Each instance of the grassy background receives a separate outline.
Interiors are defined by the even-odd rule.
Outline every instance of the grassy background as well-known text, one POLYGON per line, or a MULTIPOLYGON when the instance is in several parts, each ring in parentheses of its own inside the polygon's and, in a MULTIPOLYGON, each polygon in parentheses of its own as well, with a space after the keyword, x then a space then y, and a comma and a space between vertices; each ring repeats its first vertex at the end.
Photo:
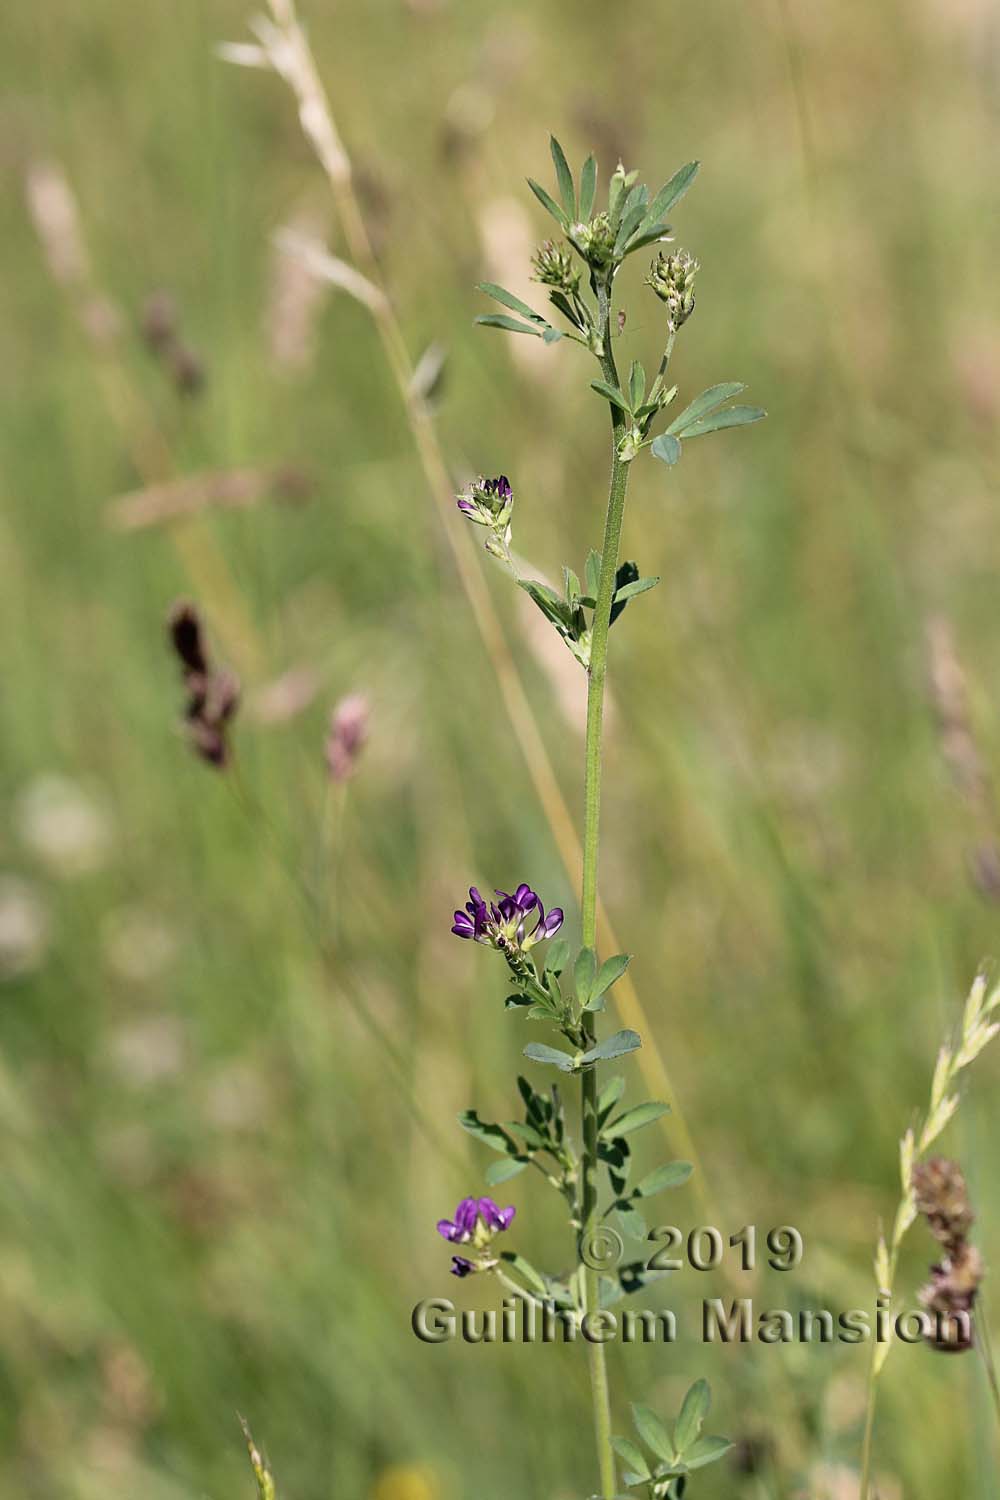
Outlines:
MULTIPOLYGON (((573 918, 574 897, 531 789, 365 312, 346 297, 325 298, 297 369, 274 358, 274 229, 306 214, 340 246, 321 180, 278 81, 219 64, 212 44, 244 33, 238 1, 90 5, 50 0, 6 16, 0 125, 2 548, 0 1128, 0 1489, 30 1500, 249 1495, 235 1409, 267 1444, 288 1500, 587 1495, 593 1476, 581 1351, 420 1346, 408 1330, 412 1303, 434 1293, 482 1306, 484 1287, 452 1284, 433 1221, 480 1181, 484 1153, 450 1124, 466 1103, 505 1118, 525 1027, 501 1013, 502 977, 447 930, 464 887, 529 879, 573 918), (195 594, 249 697, 288 669, 309 668, 319 689, 307 710, 279 726, 243 714, 235 777, 212 775, 173 731, 181 698, 162 623, 177 595, 195 594), (107 503, 155 474, 274 463, 300 466, 315 482, 309 502, 206 514, 184 530, 115 531, 107 503), (55 161, 75 192, 95 278, 122 318, 112 353, 98 359, 65 291, 54 283, 26 209, 25 179, 55 161), (167 287, 208 373, 200 396, 179 398, 136 332, 144 299, 167 287), (372 743, 345 799, 328 789, 321 747, 330 704, 351 689, 372 699, 372 743), (406 1102, 414 1092, 438 1137, 430 1141, 406 1102), (395 1037, 405 1079, 371 1025, 395 1037)), ((683 394, 735 377, 772 413, 764 426, 690 445, 678 470, 636 465, 625 551, 665 580, 615 631, 603 888, 697 1141, 718 1227, 796 1223, 808 1247, 799 1273, 759 1278, 758 1305, 869 1306, 875 1223, 895 1207, 897 1138, 925 1096, 933 1055, 981 956, 996 949, 996 913, 968 879, 969 849, 993 833, 950 784, 927 697, 926 619, 948 616, 969 676, 974 725, 987 766, 998 752, 997 423, 1000 400, 997 179, 989 154, 1000 104, 996 22, 984 0, 881 0, 876 6, 516 4, 313 4, 303 7, 413 353, 440 339, 449 351, 439 430, 454 473, 507 471, 518 495, 518 547, 551 576, 598 540, 607 432, 578 350, 524 350, 472 324, 482 274, 513 282, 542 223, 522 178, 548 175, 546 131, 556 129, 576 162, 594 145, 605 177, 620 151, 657 183, 694 154, 705 170, 676 219, 681 240, 702 259, 697 310, 674 362, 683 394)), ((866 1360, 863 1348, 705 1350, 690 1336, 672 1349, 611 1351, 619 1431, 638 1396, 667 1411, 696 1373, 712 1374, 718 1429, 764 1443, 760 1472, 710 1471, 698 1495, 853 1497, 866 1360)), ((978 1361, 902 1350, 887 1367, 878 1439, 884 1498, 994 1494, 995 1452, 978 1361)), ((489 577, 567 798, 580 806, 582 676, 493 572, 489 577)), ((997 1060, 985 1056, 947 1146, 968 1168, 987 1258, 1000 1226, 991 1141, 997 1060)), ((567 1252, 556 1210, 522 1177, 511 1185, 522 1249, 541 1262, 567 1252)), ((622 357, 656 358, 657 312, 633 275, 622 357)), ((682 1321, 726 1282, 690 1271, 667 1285, 682 1321)), ((662 1200, 660 1217, 691 1227, 701 1214, 692 1188, 662 1200)), ((915 1230, 900 1284, 912 1295, 932 1248, 915 1230)))

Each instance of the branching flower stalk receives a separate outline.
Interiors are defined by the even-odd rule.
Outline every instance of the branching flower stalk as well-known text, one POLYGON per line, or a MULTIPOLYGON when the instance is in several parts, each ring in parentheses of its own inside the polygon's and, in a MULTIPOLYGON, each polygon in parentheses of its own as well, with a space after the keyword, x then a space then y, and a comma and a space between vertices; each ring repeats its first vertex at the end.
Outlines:
MULTIPOLYGON (((475 556, 462 546, 451 523, 451 485, 430 405, 411 360, 393 304, 373 250, 364 215, 355 190, 351 158, 339 132, 306 35, 292 0, 268 0, 269 15, 252 21, 253 41, 222 44, 218 53, 234 64, 273 71, 287 84, 295 99, 303 132, 329 182, 351 263, 328 254, 323 248, 301 239, 285 246, 306 259, 317 273, 355 297, 369 312, 404 408, 424 475, 477 628, 496 675, 503 702, 566 872, 575 878, 582 856, 581 844, 500 619, 475 556)), ((538 280, 549 287, 551 300, 572 325, 566 336, 585 342, 600 356, 594 315, 580 291, 581 277, 572 256, 588 256, 606 272, 616 270, 609 215, 590 217, 583 194, 575 223, 558 226, 569 233, 569 245, 543 244, 534 260, 538 280)), ((647 1085, 672 1097, 672 1132, 681 1150, 695 1162, 697 1154, 665 1062, 653 1038, 638 1058, 647 1085)), ((617 1004, 623 1019, 638 1028, 646 1025, 645 1010, 629 974, 625 974, 618 991, 617 1004)), ((704 1218, 717 1219, 701 1175, 694 1184, 704 1218)), ((597 920, 611 947, 617 947, 612 925, 597 895, 597 920)), ((620 208, 636 183, 619 173, 614 188, 620 208)), ((614 611, 624 607, 625 578, 617 594, 614 611)), ((663 456, 681 451, 666 435, 663 456)), ((658 379, 662 381, 673 340, 669 339, 658 379)), ((552 342, 560 335, 546 324, 545 337, 552 342)), ((525 585, 536 599, 544 585, 525 585)), ((525 305, 501 299, 503 305, 523 310, 525 305)))
MULTIPOLYGON (((577 1268, 567 1283, 540 1273, 515 1252, 495 1250, 494 1235, 508 1228, 515 1213, 486 1198, 464 1198, 453 1220, 441 1220, 437 1229, 448 1241, 470 1245, 474 1254, 453 1257, 453 1274, 497 1273, 504 1284, 588 1319, 652 1277, 641 1261, 602 1277, 601 1235, 623 1241, 604 1221, 613 1213, 626 1234, 646 1236, 646 1225, 636 1203, 687 1180, 693 1168, 687 1162, 668 1162, 629 1188, 630 1133, 664 1115, 667 1105, 652 1099, 613 1117, 624 1086, 621 1078, 599 1088, 600 1065, 641 1047, 639 1034, 625 1029, 599 1042, 596 1022, 608 992, 627 970, 630 954, 598 960, 598 886, 603 720, 610 630, 631 599, 659 582, 618 558, 631 465, 645 447, 668 466, 678 463, 684 440, 722 428, 751 423, 765 414, 757 408, 728 404, 743 386, 728 382, 701 393, 655 438, 651 429, 678 393, 666 381, 677 334, 693 312, 696 262, 684 252, 658 252, 646 281, 666 309, 662 353, 652 386, 637 359, 623 385, 613 350, 619 320, 613 308, 614 279, 629 254, 670 239, 666 215, 693 182, 698 163, 687 164, 651 199, 647 188, 620 165, 609 183, 607 208, 594 213, 598 170, 593 156, 583 164, 578 187, 557 140, 551 141, 560 202, 532 180, 531 189, 565 234, 565 242, 545 241, 533 259, 536 275, 566 326, 557 326, 504 288, 488 282, 480 287, 506 311, 480 316, 479 323, 555 343, 568 338, 596 357, 601 375, 590 383, 610 412, 611 465, 602 550, 589 553, 583 583, 570 566, 563 569, 564 594, 519 573, 511 548, 515 493, 506 475, 477 480, 457 500, 465 519, 486 531, 485 548, 530 596, 588 674, 580 947, 567 980, 569 945, 563 938, 551 944, 542 963, 531 950, 554 937, 564 921, 561 908, 546 912, 536 892, 524 883, 490 903, 472 886, 464 911, 455 911, 453 933, 502 954, 513 990, 506 1005, 554 1028, 571 1050, 530 1042, 523 1051, 530 1060, 581 1077, 580 1150, 567 1141, 562 1102, 555 1087, 547 1098, 522 1077, 517 1084, 528 1111, 523 1123, 487 1124, 472 1110, 460 1117, 464 1127, 506 1158, 487 1171, 487 1182, 496 1185, 548 1155, 556 1167, 541 1170, 566 1199, 576 1237, 577 1268), (611 1199, 602 1207, 602 1167, 606 1167, 611 1199), (591 298, 580 288, 586 274, 591 298)), ((604 1342, 587 1339, 600 1494, 607 1500, 618 1494, 615 1448, 628 1464, 624 1483, 646 1487, 653 1500, 679 1495, 689 1472, 720 1457, 730 1446, 725 1439, 700 1436, 710 1397, 704 1381, 693 1386, 672 1429, 642 1405, 634 1409, 637 1431, 656 1456, 651 1467, 631 1440, 614 1438, 604 1342)))
MULTIPOLYGON (((939 1051, 932 1080, 928 1108, 922 1123, 907 1130, 899 1143, 901 1195, 889 1237, 880 1234, 874 1258, 877 1290, 891 1311, 901 1244, 921 1211, 921 1185, 925 1178, 929 1153, 957 1111, 961 1099, 956 1089, 963 1073, 1000 1030, 1000 984, 990 989, 982 972, 975 979, 964 1008, 961 1027, 957 1037, 947 1039, 939 1051)), ((869 1500, 874 1428, 879 1380, 893 1345, 891 1338, 873 1344, 861 1462, 860 1500, 869 1500)), ((892 1319, 886 1318, 887 1329, 892 1329, 892 1319)))

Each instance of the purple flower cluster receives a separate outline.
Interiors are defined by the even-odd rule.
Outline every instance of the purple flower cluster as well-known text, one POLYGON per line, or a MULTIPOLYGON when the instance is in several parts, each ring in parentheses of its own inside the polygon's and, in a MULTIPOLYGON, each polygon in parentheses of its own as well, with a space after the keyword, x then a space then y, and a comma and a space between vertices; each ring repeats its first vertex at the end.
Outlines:
POLYGON ((488 905, 476 887, 470 889, 465 911, 455 911, 452 932, 461 938, 478 941, 505 952, 513 951, 524 952, 537 943, 555 935, 563 923, 564 915, 561 908, 555 907, 546 913, 539 897, 527 884, 521 883, 513 894, 496 890, 497 901, 488 905), (536 913, 534 924, 528 932, 529 919, 536 913))
POLYGON ((457 499, 458 508, 469 521, 487 530, 485 549, 509 567, 514 568, 510 551, 513 493, 507 476, 501 475, 491 479, 478 478, 457 499))
POLYGON ((512 504, 513 497, 509 480, 504 474, 490 479, 479 478, 457 500, 458 507, 465 515, 479 524, 492 524, 508 509, 512 504))
MULTIPOLYGON (((450 1243, 471 1244, 477 1251, 485 1251, 496 1233, 506 1231, 516 1214, 513 1206, 502 1209, 489 1197, 476 1198, 468 1197, 459 1202, 453 1220, 445 1219, 438 1221, 437 1230, 450 1243)), ((463 1256, 453 1255, 451 1273, 461 1278, 482 1269, 487 1269, 490 1262, 481 1260, 477 1263, 463 1256)))

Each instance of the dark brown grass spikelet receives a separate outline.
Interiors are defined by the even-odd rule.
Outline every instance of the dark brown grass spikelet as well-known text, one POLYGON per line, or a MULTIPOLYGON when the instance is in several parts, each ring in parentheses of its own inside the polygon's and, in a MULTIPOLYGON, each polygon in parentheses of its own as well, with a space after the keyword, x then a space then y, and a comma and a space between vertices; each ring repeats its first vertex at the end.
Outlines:
POLYGON ((207 762, 221 769, 230 764, 231 752, 227 731, 239 704, 240 692, 238 680, 231 672, 213 668, 205 643, 203 623, 195 605, 181 600, 171 608, 168 618, 168 629, 173 649, 181 664, 184 684, 187 696, 184 713, 184 723, 189 740, 198 755, 207 762))
POLYGON ((207 671, 207 662, 203 642, 201 621, 194 606, 185 600, 173 605, 168 620, 169 628, 175 651, 187 672, 204 675, 207 671))
POLYGON ((973 1344, 973 1308, 985 1269, 981 1253, 967 1240, 974 1218, 963 1173, 957 1163, 942 1157, 935 1157, 915 1165, 912 1179, 916 1206, 926 1219, 931 1232, 944 1250, 941 1260, 930 1268, 930 1280, 919 1292, 919 1301, 935 1318, 935 1328, 928 1336, 928 1341, 937 1351, 953 1353, 966 1352, 973 1344))
POLYGON ((912 1176, 915 1200, 918 1211, 925 1216, 932 1234, 949 1252, 966 1239, 974 1219, 964 1175, 956 1162, 940 1156, 915 1164, 912 1176))
POLYGON ((147 299, 141 314, 140 329, 149 350, 160 362, 180 394, 194 394, 204 386, 206 374, 203 361, 182 337, 179 312, 175 301, 168 291, 153 292, 147 299))

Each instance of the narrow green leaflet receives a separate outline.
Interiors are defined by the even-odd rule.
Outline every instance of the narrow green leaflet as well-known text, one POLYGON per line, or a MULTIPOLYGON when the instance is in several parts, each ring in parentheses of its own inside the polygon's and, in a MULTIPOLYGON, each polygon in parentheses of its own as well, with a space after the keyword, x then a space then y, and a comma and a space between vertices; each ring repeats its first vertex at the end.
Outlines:
POLYGON ((580 221, 588 222, 592 215, 596 192, 597 172, 597 162, 592 154, 586 158, 581 171, 578 212, 580 221))
POLYGON ((625 1086, 625 1079, 620 1075, 614 1077, 607 1082, 598 1097, 597 1108, 599 1117, 610 1112, 621 1097, 625 1086))
POLYGON ((550 974, 559 975, 565 967, 569 954, 569 944, 566 938, 557 938, 549 944, 545 959, 545 972, 550 974))
POLYGON ((585 1002, 585 1009, 592 1010, 603 1008, 603 998, 607 991, 622 975, 627 968, 631 958, 630 954, 618 954, 605 961, 591 981, 585 1002))
POLYGON ((615 255, 622 256, 632 236, 638 228, 644 216, 646 208, 646 188, 642 187, 640 197, 630 209, 627 204, 616 239, 614 249, 615 255))
POLYGON ((528 1157, 508 1159, 491 1163, 484 1173, 485 1182, 489 1186, 496 1186, 524 1171, 529 1164, 528 1157))
POLYGON ((590 383, 592 389, 627 414, 631 415, 631 410, 627 400, 621 391, 603 380, 595 380, 590 383))
POLYGON ((528 185, 539 201, 556 220, 564 230, 569 230, 569 220, 564 212, 541 185, 529 177, 528 185))
POLYGON ((681 444, 677 437, 669 433, 663 433, 654 439, 651 445, 651 451, 654 457, 671 466, 675 465, 681 456, 681 444))
POLYGON ((682 435, 685 439, 722 429, 755 423, 766 416, 766 410, 757 407, 738 405, 705 417, 687 426, 682 435))
POLYGON ((639 570, 634 560, 627 560, 620 564, 616 571, 612 608, 610 615, 610 624, 613 625, 626 607, 628 600, 620 597, 622 590, 639 579, 639 570))
POLYGON ((674 1427, 673 1442, 679 1457, 685 1458, 687 1449, 693 1445, 699 1434, 710 1407, 711 1399, 710 1388, 706 1380, 700 1378, 687 1391, 674 1427))
POLYGON ((723 1436, 709 1435, 698 1440, 684 1455, 684 1463, 688 1470, 694 1470, 704 1467, 721 1459, 733 1446, 732 1442, 723 1436))
POLYGON ((574 970, 574 982, 577 996, 581 1005, 585 1006, 593 985, 597 968, 597 962, 596 955, 592 949, 586 947, 581 949, 577 958, 574 970))
POLYGON ((511 1251, 502 1251, 500 1258, 504 1263, 513 1267, 525 1281, 531 1290, 544 1297, 548 1294, 548 1287, 543 1277, 523 1256, 511 1251))
POLYGON ((645 1218, 629 1204, 624 1200, 615 1204, 615 1212, 624 1232, 640 1240, 645 1240, 648 1233, 648 1228, 645 1218))
POLYGON ((481 1121, 475 1109, 467 1109, 459 1114, 458 1119, 460 1126, 470 1134, 496 1151, 502 1153, 513 1153, 518 1148, 499 1124, 481 1121))
POLYGON ((538 337, 543 337, 543 328, 520 322, 513 317, 497 314, 487 314, 476 317, 475 321, 477 325, 500 328, 511 332, 528 334, 538 337))
POLYGON ((584 1053, 581 1062, 587 1064, 608 1060, 627 1054, 641 1047, 642 1043, 639 1034, 631 1030, 621 1030, 584 1053))
POLYGON ((677 417, 667 429, 668 433, 682 435, 686 426, 703 417, 745 390, 746 386, 740 382, 726 382, 714 386, 706 390, 693 400, 677 417))
POLYGON ((571 220, 577 219, 576 198, 573 178, 561 145, 553 134, 550 138, 550 147, 563 206, 567 217, 571 220))
POLYGON ((656 195, 651 202, 647 213, 641 227, 644 232, 662 219, 687 191, 698 172, 700 164, 696 159, 682 167, 656 195))
POLYGON ((640 361, 634 360, 630 369, 629 388, 630 407, 634 411, 642 405, 646 389, 646 379, 644 369, 640 361))
POLYGON ((642 1128, 669 1113, 670 1107, 665 1103, 658 1101, 649 1101, 631 1108, 604 1127, 604 1134, 611 1138, 624 1136, 642 1128))
POLYGON ((485 282, 477 284, 477 290, 481 291, 514 312, 518 313, 530 321, 543 325, 547 325, 547 319, 536 312, 528 305, 504 288, 497 284, 485 282))
POLYGON ((653 243, 663 239, 669 232, 669 225, 662 221, 651 226, 648 230, 641 227, 639 231, 631 238, 627 248, 629 255, 653 243))
POLYGON ((573 1056, 541 1043, 529 1043, 523 1050, 523 1055, 533 1061, 558 1067, 561 1071, 570 1072, 574 1070, 575 1062, 573 1056))
POLYGON ((633 1197, 649 1197, 669 1188, 680 1186, 687 1182, 694 1170, 689 1162, 675 1161, 661 1166, 655 1169, 643 1179, 633 1191, 633 1197))
POLYGON ((519 579, 519 584, 530 596, 546 616, 561 629, 568 631, 572 634, 574 630, 573 611, 566 601, 547 585, 531 579, 519 579))
POLYGON ((627 1466, 629 1471, 622 1476, 627 1485, 648 1482, 652 1476, 641 1451, 636 1444, 629 1439, 617 1437, 612 1437, 612 1443, 617 1453, 627 1466))
POLYGON ((669 1431, 661 1419, 647 1406, 640 1404, 633 1404, 632 1409, 633 1421, 639 1435, 647 1446, 664 1462, 673 1465, 676 1457, 669 1431))
POLYGON ((660 580, 659 576, 636 578, 615 590, 614 600, 616 604, 620 604, 656 586, 660 580))

